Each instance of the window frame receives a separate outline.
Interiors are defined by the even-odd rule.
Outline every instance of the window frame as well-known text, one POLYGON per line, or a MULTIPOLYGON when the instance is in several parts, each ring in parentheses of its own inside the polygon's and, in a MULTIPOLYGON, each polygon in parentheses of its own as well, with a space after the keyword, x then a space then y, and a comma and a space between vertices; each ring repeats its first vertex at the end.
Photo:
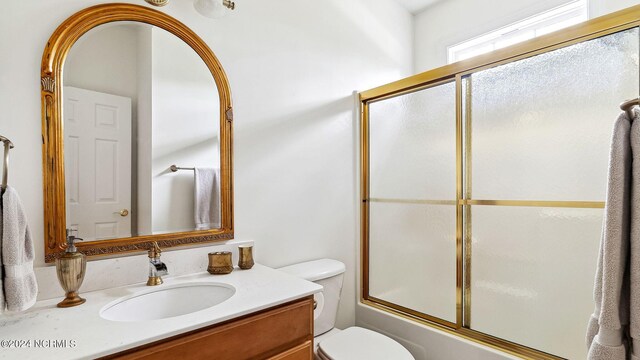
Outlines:
POLYGON ((472 38, 447 47, 447 60, 449 64, 455 62, 465 60, 469 58, 519 43, 583 22, 589 19, 588 0, 576 0, 513 23, 490 32, 472 38), (518 40, 518 35, 524 35, 521 40, 518 40))

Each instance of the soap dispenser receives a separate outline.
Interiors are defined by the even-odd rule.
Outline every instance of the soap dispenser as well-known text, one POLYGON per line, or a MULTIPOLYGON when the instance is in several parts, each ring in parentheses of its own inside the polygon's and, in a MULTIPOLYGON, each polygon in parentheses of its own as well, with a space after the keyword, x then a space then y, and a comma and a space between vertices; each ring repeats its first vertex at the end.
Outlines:
POLYGON ((62 308, 71 307, 83 304, 86 300, 82 298, 78 295, 78 291, 83 281, 86 268, 86 256, 78 251, 75 245, 75 241, 83 240, 71 234, 78 230, 67 229, 66 233, 67 237, 67 247, 65 253, 55 260, 58 279, 62 287, 66 293, 66 298, 56 305, 62 308))

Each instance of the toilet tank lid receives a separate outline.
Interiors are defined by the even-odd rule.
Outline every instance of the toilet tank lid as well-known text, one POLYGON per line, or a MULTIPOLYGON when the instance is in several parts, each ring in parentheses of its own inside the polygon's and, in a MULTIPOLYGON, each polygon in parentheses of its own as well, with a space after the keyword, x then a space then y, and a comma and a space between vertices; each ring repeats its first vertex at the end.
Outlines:
POLYGON ((291 275, 310 281, 314 281, 328 278, 345 273, 346 266, 342 262, 331 259, 321 259, 317 260, 305 262, 283 267, 278 269, 291 275))

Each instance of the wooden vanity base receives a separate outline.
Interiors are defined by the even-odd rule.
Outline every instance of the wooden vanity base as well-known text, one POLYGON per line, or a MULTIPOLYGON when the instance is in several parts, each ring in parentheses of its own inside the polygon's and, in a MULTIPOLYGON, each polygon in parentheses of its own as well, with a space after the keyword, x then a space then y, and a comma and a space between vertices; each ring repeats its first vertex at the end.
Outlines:
POLYGON ((313 296, 309 297, 232 320, 193 331, 102 358, 105 359, 129 359, 180 360, 203 359, 228 360, 259 359, 286 360, 313 360, 313 296))

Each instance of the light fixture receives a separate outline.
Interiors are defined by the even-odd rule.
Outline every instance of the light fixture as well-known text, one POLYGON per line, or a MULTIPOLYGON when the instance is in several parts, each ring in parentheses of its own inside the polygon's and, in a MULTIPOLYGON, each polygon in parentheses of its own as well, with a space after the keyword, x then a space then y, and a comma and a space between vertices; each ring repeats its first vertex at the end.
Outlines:
POLYGON ((164 6, 167 4, 169 0, 144 0, 148 3, 152 5, 157 6, 159 7, 164 6))
POLYGON ((229 10, 235 10, 235 2, 228 0, 194 0, 194 7, 197 12, 206 17, 211 18, 219 18, 225 16, 229 10))
MULTIPOLYGON (((228 0, 194 0, 194 7, 198 13, 206 17, 211 18, 219 18, 224 16, 231 10, 235 10, 235 2, 228 0)), ((167 5, 170 0, 144 0, 149 4, 160 7, 167 5)))

